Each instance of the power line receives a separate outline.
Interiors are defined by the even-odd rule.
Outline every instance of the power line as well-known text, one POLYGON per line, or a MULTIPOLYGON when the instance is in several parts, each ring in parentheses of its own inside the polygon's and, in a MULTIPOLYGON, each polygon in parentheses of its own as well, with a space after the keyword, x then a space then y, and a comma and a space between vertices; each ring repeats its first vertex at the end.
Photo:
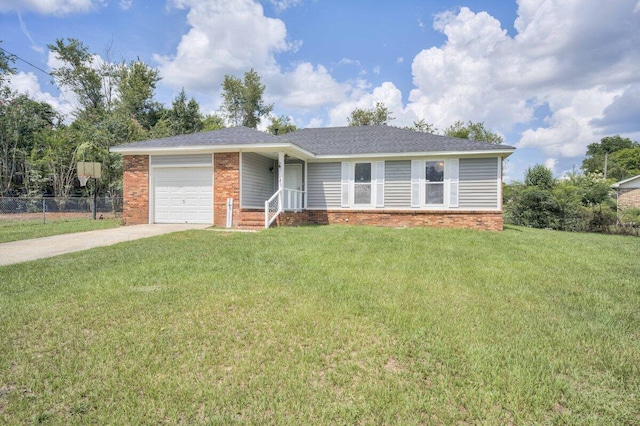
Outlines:
POLYGON ((1 47, 0 46, 0 50, 1 50, 12 57, 13 57, 23 62, 41 72, 49 76, 54 77, 53 75, 39 67, 24 59, 17 55, 12 53, 5 49, 1 47))

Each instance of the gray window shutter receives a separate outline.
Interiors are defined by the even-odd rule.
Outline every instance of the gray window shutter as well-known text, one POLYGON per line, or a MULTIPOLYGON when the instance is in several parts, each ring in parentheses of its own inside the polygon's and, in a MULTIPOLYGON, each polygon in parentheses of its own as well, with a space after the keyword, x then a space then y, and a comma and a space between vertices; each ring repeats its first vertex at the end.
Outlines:
POLYGON ((449 180, 449 207, 458 207, 459 205, 459 159, 451 159, 447 161, 446 168, 449 180))
POLYGON ((349 199, 349 191, 350 181, 351 167, 349 162, 342 162, 341 183, 341 207, 349 207, 350 204, 349 199))
POLYGON ((411 160, 411 207, 420 207, 420 185, 421 167, 422 161, 418 160, 411 160))
POLYGON ((375 164, 375 200, 375 207, 380 208, 384 208, 384 190, 385 168, 385 161, 376 161, 375 164))

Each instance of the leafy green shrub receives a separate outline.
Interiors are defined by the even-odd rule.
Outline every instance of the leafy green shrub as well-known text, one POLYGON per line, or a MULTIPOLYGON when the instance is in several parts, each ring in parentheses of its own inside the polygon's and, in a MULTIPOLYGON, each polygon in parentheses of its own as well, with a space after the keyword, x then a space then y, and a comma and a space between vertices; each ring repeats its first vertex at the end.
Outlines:
POLYGON ((620 219, 622 223, 627 224, 633 224, 640 227, 640 208, 629 208, 623 210, 620 219))

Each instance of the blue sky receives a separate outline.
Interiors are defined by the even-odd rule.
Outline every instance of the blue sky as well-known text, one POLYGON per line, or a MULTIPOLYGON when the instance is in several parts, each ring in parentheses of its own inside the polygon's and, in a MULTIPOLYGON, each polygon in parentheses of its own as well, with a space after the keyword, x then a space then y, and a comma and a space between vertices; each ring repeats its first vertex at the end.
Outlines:
MULTIPOLYGON (((640 0, 520 0, 426 1, 400 0, 393 2, 318 0, 119 0, 0 0, 0 46, 48 72, 57 66, 57 60, 46 48, 58 38, 77 37, 105 62, 140 59, 160 71, 162 79, 156 93, 157 99, 168 105, 181 88, 198 100, 204 113, 216 112, 220 104, 220 87, 225 74, 240 76, 251 67, 258 71, 266 86, 266 100, 274 103, 276 115, 289 115, 298 127, 346 126, 348 114, 356 107, 369 108, 383 101, 397 118, 390 124, 404 127, 422 118, 442 130, 457 120, 480 121, 505 137, 505 142, 518 148, 506 163, 506 180, 521 179, 526 168, 542 162, 558 176, 580 165, 588 144, 615 133, 640 141, 640 0)), ((63 113, 74 109, 73 96, 59 91, 47 75, 18 60, 11 87, 53 105, 63 113)))

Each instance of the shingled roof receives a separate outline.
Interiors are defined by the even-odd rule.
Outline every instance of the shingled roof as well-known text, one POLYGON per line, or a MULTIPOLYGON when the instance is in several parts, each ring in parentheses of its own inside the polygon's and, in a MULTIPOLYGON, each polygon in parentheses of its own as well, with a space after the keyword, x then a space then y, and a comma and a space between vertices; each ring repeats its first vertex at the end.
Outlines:
POLYGON ((300 149, 316 156, 328 157, 335 156, 349 156, 390 154, 431 153, 429 152, 445 153, 450 152, 455 153, 492 152, 509 154, 516 148, 506 145, 489 143, 424 133, 388 126, 360 126, 317 128, 308 128, 277 136, 242 126, 131 143, 114 147, 110 150, 125 153, 134 151, 139 152, 163 150, 198 149, 208 149, 243 146, 260 148, 269 147, 288 147, 300 149))
POLYGON ((358 126, 323 128, 305 128, 282 136, 304 149, 317 155, 350 155, 410 153, 417 152, 455 152, 516 150, 510 146, 430 134, 394 127, 382 125, 383 126, 358 126))
POLYGON ((278 137, 243 126, 237 126, 216 130, 180 135, 157 139, 135 142, 118 146, 124 148, 160 148, 199 147, 229 145, 283 144, 289 142, 278 137))

